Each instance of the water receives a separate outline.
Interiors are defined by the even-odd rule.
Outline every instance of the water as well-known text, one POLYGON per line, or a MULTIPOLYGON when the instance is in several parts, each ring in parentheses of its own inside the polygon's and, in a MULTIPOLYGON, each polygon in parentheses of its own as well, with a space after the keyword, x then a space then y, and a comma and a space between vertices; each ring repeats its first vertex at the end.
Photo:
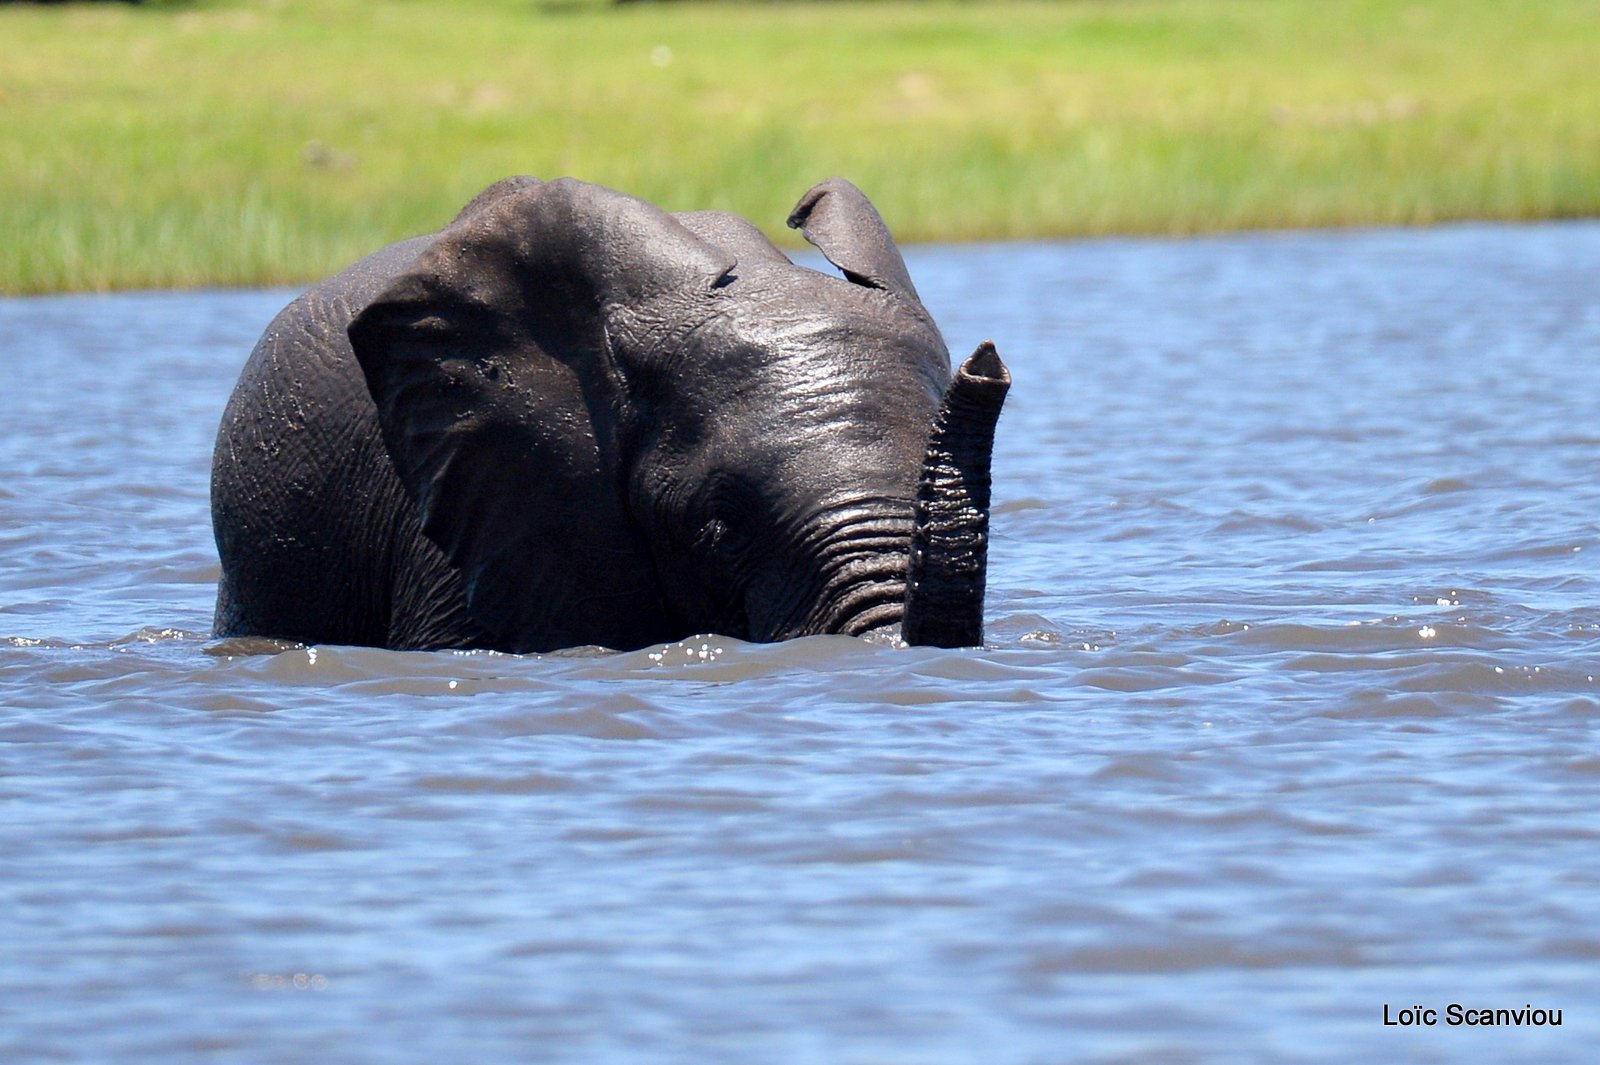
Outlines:
POLYGON ((533 658, 322 647, 261 654, 207 636, 216 569, 205 496, 211 437, 227 389, 283 291, 0 301, 0 359, 8 393, 0 455, 0 890, 0 1059, 9 1062, 1114 1062, 1585 1061, 1600 1031, 1600 742, 1600 289, 1600 225, 1587 224, 920 249, 912 272, 959 355, 992 335, 1018 380, 999 433, 988 648, 899 650, 836 637, 757 647, 711 637, 634 653, 533 658), (1562 1009, 1562 1027, 1467 1029, 1444 1021, 1450 1005, 1562 1009), (1413 1004, 1440 1010, 1435 1027, 1383 1025, 1413 1004))

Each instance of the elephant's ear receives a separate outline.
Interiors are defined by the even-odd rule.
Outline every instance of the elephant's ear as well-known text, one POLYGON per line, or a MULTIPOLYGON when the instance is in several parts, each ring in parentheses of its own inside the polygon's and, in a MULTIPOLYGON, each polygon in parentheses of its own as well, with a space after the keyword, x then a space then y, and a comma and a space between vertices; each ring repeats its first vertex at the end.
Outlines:
POLYGON ((661 638, 662 609, 647 559, 625 511, 618 421, 626 402, 605 323, 617 309, 664 308, 713 289, 732 264, 664 213, 634 198, 572 180, 539 183, 524 178, 494 185, 470 205, 413 264, 354 318, 347 332, 376 407, 386 447, 430 537, 461 572, 474 618, 507 650, 540 650, 585 643, 635 647, 661 638))
POLYGON ((921 304, 897 245, 875 207, 857 187, 842 178, 832 178, 815 186, 804 195, 786 220, 790 228, 800 229, 807 241, 814 245, 852 282, 890 292, 921 304))

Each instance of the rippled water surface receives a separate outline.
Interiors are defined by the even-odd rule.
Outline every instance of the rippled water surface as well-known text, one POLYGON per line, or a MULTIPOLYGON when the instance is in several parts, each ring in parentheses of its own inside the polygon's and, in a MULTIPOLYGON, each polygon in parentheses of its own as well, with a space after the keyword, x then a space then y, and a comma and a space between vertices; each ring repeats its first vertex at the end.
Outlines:
POLYGON ((1600 282, 1600 225, 1568 225, 919 249, 911 270, 958 354, 993 336, 1018 381, 999 433, 987 648, 900 650, 837 637, 755 647, 712 637, 620 655, 407 654, 327 646, 262 653, 208 638, 216 566, 205 493, 212 435, 226 392, 283 291, 0 300, 5 406, 0 482, 0 1061, 1101 1063, 1106 1062, 1587 1061, 1600 1032, 1600 282), (1448 1004, 1562 1010, 1562 1027, 1451 1028, 1448 1004), (1439 1010, 1437 1026, 1386 1027, 1383 1015, 1416 1005, 1439 1010))

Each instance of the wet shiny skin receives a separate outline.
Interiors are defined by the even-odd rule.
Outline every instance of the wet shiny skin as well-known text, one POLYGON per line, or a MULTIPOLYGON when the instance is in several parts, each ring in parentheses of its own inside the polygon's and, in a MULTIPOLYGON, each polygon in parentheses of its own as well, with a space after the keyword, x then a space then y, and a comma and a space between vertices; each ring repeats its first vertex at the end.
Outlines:
POLYGON ((708 637, 622 655, 403 654, 332 646, 264 654, 206 638, 216 567, 204 500, 211 433, 240 360, 285 293, 158 294, 0 302, 0 363, 10 368, 0 503, 0 790, 2 1059, 385 1062, 539 1058, 551 1061, 1116 1061, 1585 1060, 1600 1028, 1593 997, 1600 679, 1600 225, 1575 225, 910 250, 910 269, 956 352, 994 335, 1017 379, 997 441, 987 649, 907 650, 836 636, 759 647, 708 637), (1565 1008, 1562 1029, 1479 1032, 1384 1028, 1382 1008, 1456 1002, 1471 1008, 1565 1008))

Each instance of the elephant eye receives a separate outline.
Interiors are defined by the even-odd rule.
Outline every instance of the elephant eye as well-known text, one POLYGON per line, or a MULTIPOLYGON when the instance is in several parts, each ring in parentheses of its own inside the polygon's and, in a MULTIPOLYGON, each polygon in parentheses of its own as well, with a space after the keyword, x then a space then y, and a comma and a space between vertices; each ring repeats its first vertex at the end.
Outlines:
POLYGON ((724 557, 735 557, 745 552, 753 541, 746 523, 732 521, 722 518, 712 518, 703 524, 697 539, 697 546, 710 553, 724 557))
POLYGON ((698 547, 708 550, 715 551, 720 549, 727 539, 728 529, 727 523, 720 519, 711 519, 703 524, 696 541, 698 547))
POLYGON ((731 479, 721 477, 713 479, 703 500, 703 517, 696 539, 697 547, 720 557, 736 557, 749 549, 754 539, 752 528, 755 511, 747 492, 731 479))

